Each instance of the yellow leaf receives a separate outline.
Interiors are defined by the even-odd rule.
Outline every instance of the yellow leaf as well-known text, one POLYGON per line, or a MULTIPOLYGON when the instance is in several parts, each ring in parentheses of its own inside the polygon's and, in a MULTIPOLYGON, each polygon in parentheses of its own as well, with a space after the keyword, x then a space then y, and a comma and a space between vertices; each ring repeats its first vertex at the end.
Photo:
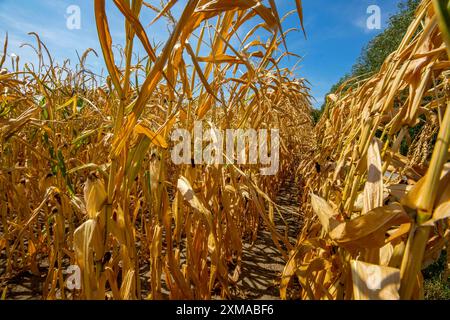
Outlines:
POLYGON ((115 64, 114 59, 114 55, 112 49, 112 40, 107 19, 105 5, 105 0, 95 0, 95 14, 97 29, 99 37, 100 44, 103 52, 105 63, 108 70, 111 78, 117 91, 120 96, 122 92, 122 88, 120 84, 120 79, 119 72, 115 64))
POLYGON ((103 181, 99 178, 93 174, 90 174, 85 184, 84 191, 84 197, 86 204, 86 210, 90 219, 96 218, 97 214, 103 207, 107 199, 107 195, 105 187, 103 181))
POLYGON ((364 214, 375 208, 383 206, 383 183, 382 166, 382 162, 379 147, 378 140, 374 138, 371 142, 368 150, 367 157, 368 175, 364 190, 363 205, 363 214, 364 214))
POLYGON ((164 138, 161 135, 154 132, 140 124, 139 124, 134 128, 134 132, 137 134, 142 134, 148 137, 154 145, 166 149, 168 148, 168 145, 164 138))
POLYGON ((336 219, 337 214, 333 209, 327 202, 326 200, 314 194, 311 194, 311 201, 312 207, 322 225, 324 234, 328 234, 329 231, 334 229, 340 223, 336 219))
POLYGON ((187 201, 191 207, 197 210, 204 215, 210 227, 212 224, 212 217, 211 213, 197 196, 194 191, 190 183, 186 178, 182 176, 178 180, 177 187, 186 202, 187 201))
POLYGON ((350 221, 341 224, 330 232, 330 237, 339 245, 351 249, 380 248, 385 245, 385 234, 387 230, 393 226, 410 222, 410 218, 406 213, 401 205, 397 203, 394 203, 386 206, 377 208, 364 215, 350 221))

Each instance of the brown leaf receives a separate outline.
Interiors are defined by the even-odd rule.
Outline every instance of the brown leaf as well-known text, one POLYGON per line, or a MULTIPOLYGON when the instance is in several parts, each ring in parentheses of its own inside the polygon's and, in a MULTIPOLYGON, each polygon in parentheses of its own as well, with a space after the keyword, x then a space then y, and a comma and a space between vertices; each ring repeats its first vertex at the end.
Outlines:
POLYGON ((380 248, 385 245, 386 231, 393 226, 405 223, 410 222, 410 218, 406 213, 401 205, 397 203, 394 203, 386 206, 377 208, 369 212, 365 215, 359 217, 348 222, 342 223, 330 232, 330 237, 339 245, 351 249, 380 248))
POLYGON ((323 231, 326 235, 331 230, 333 230, 339 224, 336 218, 337 214, 329 204, 328 204, 326 200, 316 195, 311 194, 311 203, 314 211, 318 217, 323 227, 323 231))

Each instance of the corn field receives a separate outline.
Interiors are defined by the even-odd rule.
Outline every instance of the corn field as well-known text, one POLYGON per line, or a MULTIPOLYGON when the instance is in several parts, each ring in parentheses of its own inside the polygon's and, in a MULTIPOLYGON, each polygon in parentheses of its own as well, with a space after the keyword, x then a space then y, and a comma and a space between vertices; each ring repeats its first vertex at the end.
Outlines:
MULTIPOLYGON (((126 43, 119 50, 113 45, 105 0, 92 1, 101 53, 88 48, 72 69, 67 62, 58 65, 38 34, 32 33, 38 64, 21 64, 18 56, 7 62, 8 38, 4 40, 0 79, 0 298, 9 299, 11 280, 26 272, 40 277, 40 299, 106 300, 162 299, 185 300, 235 299, 236 286, 241 279, 247 245, 257 242, 261 230, 266 230, 283 266, 275 280, 280 299, 309 300, 424 299, 424 281, 421 271, 437 260, 445 249, 450 259, 450 154, 450 8, 447 0, 423 0, 398 49, 389 56, 378 73, 349 80, 327 98, 325 111, 316 126, 312 119, 312 99, 308 80, 281 66, 284 59, 300 59, 288 50, 286 35, 295 29, 286 29, 275 0, 262 1, 188 0, 178 20, 170 13, 177 0, 168 0, 161 9, 142 0, 111 0, 126 20, 124 28, 126 43), (200 120, 204 128, 269 130, 279 128, 279 170, 275 176, 260 175, 261 165, 230 162, 215 164, 173 164, 171 133, 179 128, 193 134, 200 120), (288 179, 299 189, 297 219, 288 221, 277 199, 288 179), (158 19, 174 26, 162 46, 153 46, 148 31, 158 19), (97 55, 106 65, 107 75, 103 80, 86 68, 86 60, 97 55), (80 269, 81 288, 67 289, 67 270, 74 266, 80 269), (153 22, 140 20, 142 9, 154 12, 153 22), (295 240, 282 230, 291 226, 297 234, 295 240), (143 57, 136 55, 136 46, 142 46, 147 54, 143 57)), ((291 15, 297 16, 299 34, 306 34, 302 0, 288 1, 291 15)), ((446 272, 450 276, 450 260, 446 272)))

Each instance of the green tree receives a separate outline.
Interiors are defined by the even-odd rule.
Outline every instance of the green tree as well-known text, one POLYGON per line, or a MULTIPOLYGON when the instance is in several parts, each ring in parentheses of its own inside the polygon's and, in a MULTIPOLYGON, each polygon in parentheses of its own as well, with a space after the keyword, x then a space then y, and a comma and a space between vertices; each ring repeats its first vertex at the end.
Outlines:
POLYGON ((354 77, 378 71, 387 57, 398 48, 409 26, 414 18, 415 11, 420 3, 420 0, 407 0, 399 3, 398 8, 398 13, 390 17, 387 28, 380 34, 370 41, 368 45, 363 50, 355 65, 353 66, 351 76, 354 77))

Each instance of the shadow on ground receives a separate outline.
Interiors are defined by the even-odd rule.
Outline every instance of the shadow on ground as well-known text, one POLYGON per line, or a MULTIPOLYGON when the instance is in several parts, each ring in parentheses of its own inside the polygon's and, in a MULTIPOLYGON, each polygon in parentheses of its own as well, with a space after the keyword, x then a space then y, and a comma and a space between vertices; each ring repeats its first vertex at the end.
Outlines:
MULTIPOLYGON (((272 239, 271 234, 265 226, 261 226, 256 242, 252 245, 248 244, 244 245, 244 251, 242 259, 242 265, 241 276, 237 286, 236 299, 250 299, 274 300, 279 299, 279 285, 282 272, 286 263, 283 259, 282 255, 276 247, 272 239)), ((276 202, 280 207, 280 211, 287 225, 286 227, 280 216, 275 214, 274 221, 278 232, 283 235, 287 231, 290 243, 295 244, 296 237, 301 226, 301 220, 299 216, 298 197, 298 189, 293 181, 286 181, 279 193, 276 202)))

